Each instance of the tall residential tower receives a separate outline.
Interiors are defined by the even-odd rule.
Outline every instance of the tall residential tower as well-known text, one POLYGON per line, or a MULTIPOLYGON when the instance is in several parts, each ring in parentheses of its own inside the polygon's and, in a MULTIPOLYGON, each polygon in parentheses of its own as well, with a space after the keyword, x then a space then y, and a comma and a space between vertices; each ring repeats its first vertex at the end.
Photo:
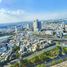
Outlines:
POLYGON ((41 22, 37 20, 39 19, 35 19, 33 23, 33 28, 34 32, 37 32, 41 30, 41 22))

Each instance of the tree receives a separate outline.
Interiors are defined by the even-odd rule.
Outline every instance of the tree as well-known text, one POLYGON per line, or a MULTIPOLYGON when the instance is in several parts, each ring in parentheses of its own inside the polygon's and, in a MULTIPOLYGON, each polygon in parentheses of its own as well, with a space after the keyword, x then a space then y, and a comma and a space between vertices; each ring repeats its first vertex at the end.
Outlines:
POLYGON ((19 67, 19 63, 16 63, 10 66, 11 67, 19 67))
POLYGON ((21 63, 21 67, 32 67, 32 64, 30 60, 26 59, 23 60, 22 59, 20 65, 21 63))
POLYGON ((21 55, 17 52, 19 51, 16 51, 16 58, 19 58, 20 56, 21 55))
POLYGON ((67 47, 64 47, 63 50, 63 52, 67 54, 67 47))
POLYGON ((56 48, 47 52, 46 53, 47 56, 52 59, 56 57, 57 55, 58 57, 59 51, 59 50, 56 46, 56 48))
POLYGON ((38 56, 41 62, 42 61, 43 61, 47 59, 47 57, 45 53, 43 53, 38 56))
POLYGON ((30 58, 31 63, 34 63, 32 64, 39 62, 40 61, 38 56, 33 57, 31 60, 30 58))
POLYGON ((44 64, 40 64, 35 67, 46 67, 46 65, 44 64))
POLYGON ((15 51, 19 51, 20 49, 20 47, 18 46, 14 46, 13 49, 14 53, 15 51))
POLYGON ((54 59, 51 63, 51 65, 55 65, 56 63, 56 61, 54 59))

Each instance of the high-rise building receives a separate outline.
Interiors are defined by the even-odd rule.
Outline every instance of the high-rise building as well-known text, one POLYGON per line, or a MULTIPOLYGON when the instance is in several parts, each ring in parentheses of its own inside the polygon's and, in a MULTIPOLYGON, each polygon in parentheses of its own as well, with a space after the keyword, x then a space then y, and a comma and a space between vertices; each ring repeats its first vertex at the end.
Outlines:
POLYGON ((36 31, 40 31, 41 29, 41 23, 40 20, 39 22, 37 18, 35 21, 34 19, 33 26, 33 30, 36 31))
POLYGON ((27 24, 26 28, 29 29, 29 24, 27 24))
POLYGON ((15 25, 15 35, 14 39, 15 43, 16 46, 20 46, 19 45, 18 33, 17 27, 15 25))
POLYGON ((17 27, 15 25, 15 39, 17 38, 18 30, 17 32, 17 27))

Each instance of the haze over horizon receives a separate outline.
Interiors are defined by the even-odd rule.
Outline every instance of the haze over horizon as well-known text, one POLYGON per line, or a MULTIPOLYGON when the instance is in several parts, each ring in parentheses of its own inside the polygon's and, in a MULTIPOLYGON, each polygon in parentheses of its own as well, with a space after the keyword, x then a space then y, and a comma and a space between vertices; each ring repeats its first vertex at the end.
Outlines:
POLYGON ((15 22, 26 21, 30 21, 34 19, 35 18, 37 18, 41 20, 52 19, 63 18, 67 18, 67 1, 65 0, 0 0, 0 23, 4 23, 8 22, 6 23, 15 22))

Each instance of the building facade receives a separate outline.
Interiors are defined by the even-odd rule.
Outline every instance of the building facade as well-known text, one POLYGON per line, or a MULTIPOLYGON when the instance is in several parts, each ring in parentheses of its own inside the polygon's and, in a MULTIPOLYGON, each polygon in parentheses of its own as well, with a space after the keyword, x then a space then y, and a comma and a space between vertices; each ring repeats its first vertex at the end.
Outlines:
POLYGON ((36 31, 40 31, 41 29, 41 23, 40 20, 39 22, 37 18, 35 21, 34 19, 33 26, 33 30, 36 31))

